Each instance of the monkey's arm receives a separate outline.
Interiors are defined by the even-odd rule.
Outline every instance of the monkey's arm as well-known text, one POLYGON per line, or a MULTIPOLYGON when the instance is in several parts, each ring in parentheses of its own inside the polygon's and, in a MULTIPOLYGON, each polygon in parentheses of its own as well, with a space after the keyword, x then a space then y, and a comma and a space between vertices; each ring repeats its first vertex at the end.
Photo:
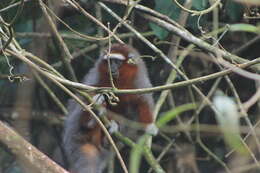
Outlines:
MULTIPOLYGON (((155 135, 158 133, 158 128, 155 126, 154 121, 153 109, 154 107, 154 101, 151 93, 147 94, 137 95, 137 100, 136 100, 138 115, 139 121, 144 124, 145 124, 146 128, 146 132, 150 134, 155 135)), ((139 60, 138 69, 138 73, 134 82, 135 88, 147 88, 152 87, 152 85, 148 76, 147 70, 143 61, 139 60)))
POLYGON ((139 121, 140 122, 147 125, 153 123, 154 119, 153 114, 151 109, 151 105, 149 104, 148 100, 147 100, 144 98, 139 98, 137 102, 136 101, 137 107, 137 109, 139 121))
POLYGON ((156 135, 158 133, 158 129, 154 123, 154 116, 152 111, 153 107, 153 100, 152 96, 148 94, 149 95, 144 95, 138 98, 137 103, 136 101, 137 107, 137 109, 139 121, 140 122, 144 124, 146 128, 146 132, 152 135, 156 135))

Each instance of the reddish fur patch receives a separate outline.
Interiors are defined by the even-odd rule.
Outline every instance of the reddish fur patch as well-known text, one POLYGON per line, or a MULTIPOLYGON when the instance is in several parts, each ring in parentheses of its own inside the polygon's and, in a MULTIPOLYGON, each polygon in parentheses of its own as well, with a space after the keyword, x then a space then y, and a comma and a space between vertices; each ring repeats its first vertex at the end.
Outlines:
MULTIPOLYGON (((119 69, 119 77, 113 80, 115 87, 119 89, 132 89, 136 88, 134 82, 135 79, 138 71, 138 67, 135 65, 134 65, 123 63, 119 69)), ((123 95, 119 95, 119 98, 120 102, 119 104, 119 105, 111 107, 111 110, 117 113, 121 114, 123 113, 124 114, 125 109, 128 105, 124 103, 131 102, 129 101, 134 102, 138 99, 138 95, 134 94, 125 94, 123 95)), ((111 87, 111 83, 110 82, 108 69, 107 64, 106 62, 102 62, 99 67, 100 77, 100 78, 99 82, 97 86, 100 87, 111 87)))
MULTIPOLYGON (((119 70, 119 77, 112 80, 117 88, 122 89, 131 89, 135 88, 134 84, 134 80, 136 76, 138 70, 136 65, 127 64, 125 61, 120 67, 119 70)), ((100 76, 100 80, 97 86, 102 87, 111 87, 111 85, 109 77, 109 72, 107 62, 104 61, 100 63, 99 68, 100 76)))
MULTIPOLYGON (((102 140, 102 139, 104 135, 102 131, 102 130, 98 124, 99 123, 95 123, 93 126, 88 129, 87 128, 88 132, 83 136, 82 137, 82 142, 87 141, 91 143, 97 145, 95 146, 100 147, 102 140)), ((87 123, 91 120, 93 120, 93 117, 90 116, 88 112, 84 112, 81 116, 80 120, 80 124, 83 126, 88 124, 87 123)))
POLYGON ((145 124, 149 124, 153 122, 153 116, 151 111, 150 110, 149 105, 148 107, 147 103, 145 103, 141 101, 138 103, 136 104, 138 104, 139 120, 140 122, 145 124))
POLYGON ((89 157, 97 157, 99 153, 99 152, 96 146, 95 146, 91 144, 88 143, 86 144, 81 147, 81 151, 89 157))
MULTIPOLYGON (((126 59, 120 67, 119 70, 119 77, 114 79, 113 80, 114 83, 116 88, 121 89, 132 89, 136 88, 134 81, 137 75, 138 71, 138 66, 130 64, 127 64, 128 56, 128 55, 132 48, 125 45, 120 44, 116 44, 111 47, 111 53, 119 53, 125 56, 127 58, 126 59)), ((139 121, 146 124, 154 122, 153 121, 153 117, 149 107, 145 101, 140 100, 140 99, 139 95, 133 94, 125 94, 123 95, 119 95, 120 103, 119 102, 117 106, 109 106, 109 109, 117 113, 122 114, 124 115, 129 105, 136 105, 137 107, 137 111, 139 115, 139 121)), ((109 77, 109 72, 108 65, 106 61, 102 61, 99 65, 100 79, 98 84, 96 85, 99 87, 111 87, 111 85, 109 77)))
MULTIPOLYGON (((125 45, 118 44, 114 44, 111 49, 111 53, 119 53, 125 56, 126 60, 123 63, 119 68, 119 74, 118 78, 114 78, 113 81, 115 85, 118 89, 132 89, 136 88, 134 81, 137 75, 138 71, 138 66, 131 64, 127 64, 128 57, 127 57, 132 48, 125 45)), ((126 115, 126 111, 129 109, 129 105, 137 108, 138 115, 139 121, 145 124, 153 123, 153 118, 152 113, 147 102, 142 100, 139 95, 133 94, 124 94, 119 96, 120 101, 117 106, 112 106, 108 105, 108 109, 114 112, 119 114, 126 115)), ((100 146, 103 139, 104 135, 101 129, 96 122, 95 127, 91 127, 88 131, 84 139, 92 144, 96 145, 98 147, 100 146)), ((97 82, 96 86, 101 87, 111 87, 109 76, 108 64, 105 59, 99 64, 98 69, 100 74, 98 84, 97 82)), ((86 123, 92 118, 86 111, 82 117, 81 123, 86 123)), ((127 117, 131 119, 131 117, 127 117)))

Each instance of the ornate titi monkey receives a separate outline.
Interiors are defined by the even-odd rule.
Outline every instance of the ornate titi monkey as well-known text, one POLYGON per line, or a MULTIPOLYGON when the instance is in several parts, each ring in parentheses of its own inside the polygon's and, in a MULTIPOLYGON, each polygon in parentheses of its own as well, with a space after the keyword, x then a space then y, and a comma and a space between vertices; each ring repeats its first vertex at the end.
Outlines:
MULTIPOLYGON (((64 144, 64 148, 70 163, 70 170, 74 173, 101 173, 106 164, 105 160, 109 152, 103 147, 105 137, 102 130, 92 117, 86 112, 81 109, 80 105, 79 105, 74 102, 69 104, 69 114, 65 123, 64 144)), ((148 76, 146 67, 143 61, 139 58, 140 54, 135 49, 128 45, 122 44, 113 44, 110 50, 107 49, 101 53, 100 57, 97 61, 94 66, 84 78, 83 83, 87 85, 99 87, 111 87, 111 83, 109 77, 108 57, 110 60, 110 67, 115 87, 119 89, 135 89, 152 87, 148 76)), ((146 126, 146 129, 149 133, 156 134, 158 129, 153 125, 154 118, 152 112, 154 105, 152 94, 128 94, 118 95, 120 101, 115 107, 107 104, 106 108, 113 112, 124 116, 130 119, 137 119, 146 126), (134 110, 138 116, 134 114, 128 113, 128 110, 134 110)))

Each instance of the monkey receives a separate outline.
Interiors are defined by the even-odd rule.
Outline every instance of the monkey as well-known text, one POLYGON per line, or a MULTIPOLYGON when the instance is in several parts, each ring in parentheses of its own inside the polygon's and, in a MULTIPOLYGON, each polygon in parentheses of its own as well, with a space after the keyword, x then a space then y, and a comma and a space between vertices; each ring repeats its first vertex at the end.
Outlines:
MULTIPOLYGON (((64 149, 69 161, 71 173, 101 173, 104 169, 106 165, 106 160, 109 155, 109 152, 106 148, 105 136, 101 129, 93 117, 90 116, 88 112, 83 111, 79 104, 71 102, 68 109, 69 111, 65 124, 63 141, 64 149)), ((94 66, 83 79, 84 84, 97 87, 111 87, 111 83, 109 73, 111 70, 111 75, 113 79, 114 86, 118 89, 135 89, 152 87, 145 64, 140 57, 140 55, 136 49, 129 45, 116 43, 100 52, 100 56, 94 65, 94 66)), ((136 120, 145 125, 147 133, 156 134, 158 130, 154 124, 154 118, 153 113, 154 101, 151 93, 145 94, 126 94, 118 95, 119 101, 116 106, 106 104, 106 109, 126 117, 133 120, 136 120)))

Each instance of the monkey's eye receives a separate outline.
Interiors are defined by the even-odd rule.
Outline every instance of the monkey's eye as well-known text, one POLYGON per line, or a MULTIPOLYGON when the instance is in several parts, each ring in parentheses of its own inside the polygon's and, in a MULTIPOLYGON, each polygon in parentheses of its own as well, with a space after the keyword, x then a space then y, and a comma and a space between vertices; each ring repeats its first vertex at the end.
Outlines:
POLYGON ((101 50, 100 57, 104 58, 104 56, 106 56, 108 54, 106 50, 103 50, 102 52, 101 50))

